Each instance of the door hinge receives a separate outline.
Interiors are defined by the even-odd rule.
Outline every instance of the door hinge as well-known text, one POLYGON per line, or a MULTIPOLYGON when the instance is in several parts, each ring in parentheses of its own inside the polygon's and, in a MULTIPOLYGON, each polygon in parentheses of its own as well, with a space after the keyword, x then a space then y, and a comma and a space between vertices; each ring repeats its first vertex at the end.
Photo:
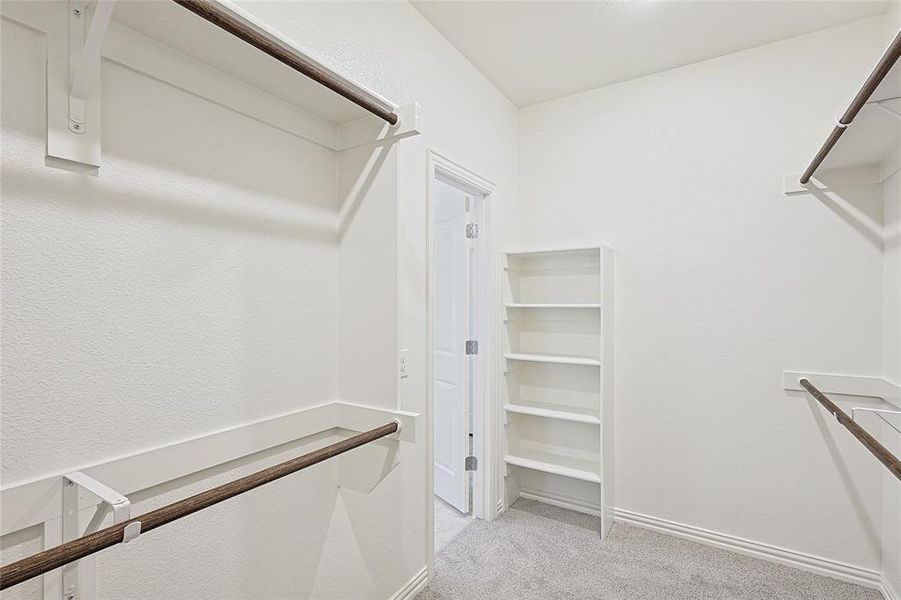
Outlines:
POLYGON ((477 457, 473 456, 467 456, 465 459, 465 471, 477 471, 478 465, 477 457))
POLYGON ((466 239, 474 239, 478 238, 479 232, 479 225, 476 223, 467 223, 466 226, 466 239))
POLYGON ((478 346, 478 340, 467 340, 465 343, 465 355, 477 355, 479 351, 478 346))

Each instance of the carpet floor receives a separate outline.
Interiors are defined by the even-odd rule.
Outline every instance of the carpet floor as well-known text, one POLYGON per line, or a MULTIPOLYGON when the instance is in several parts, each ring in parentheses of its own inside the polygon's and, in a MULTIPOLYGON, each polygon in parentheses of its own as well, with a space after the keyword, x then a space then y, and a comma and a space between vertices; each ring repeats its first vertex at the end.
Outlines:
POLYGON ((473 523, 473 519, 468 515, 461 513, 451 506, 436 496, 434 499, 434 530, 435 552, 438 553, 463 530, 473 523))
POLYGON ((882 600, 879 591, 617 522, 605 542, 598 537, 598 518, 536 502, 521 499, 492 523, 476 520, 449 542, 435 558, 435 578, 418 598, 424 600, 508 599, 515 600, 594 599, 616 600, 637 599, 693 600, 716 599, 759 600, 781 599, 842 600, 882 600))

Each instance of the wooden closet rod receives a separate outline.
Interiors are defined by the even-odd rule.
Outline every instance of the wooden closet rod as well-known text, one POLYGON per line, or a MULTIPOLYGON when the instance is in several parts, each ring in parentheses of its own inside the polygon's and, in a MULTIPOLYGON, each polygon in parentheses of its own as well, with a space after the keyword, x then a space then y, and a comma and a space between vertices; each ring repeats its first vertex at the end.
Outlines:
POLYGON ((847 429, 901 481, 901 461, 851 418, 805 378, 802 378, 799 383, 817 400, 847 429))
POLYGON ((139 522, 141 534, 243 493, 291 474, 398 431, 399 424, 395 421, 249 475, 154 510, 145 514, 81 537, 7 565, 0 568, 0 589, 5 589, 124 541, 125 529, 129 524, 139 522))
POLYGON ((851 123, 886 76, 901 55, 901 31, 899 31, 849 106, 843 114, 825 142, 800 178, 801 185, 807 183, 851 123))
POLYGON ((375 101, 369 96, 284 43, 280 43, 276 38, 254 27, 247 21, 238 17, 215 0, 173 0, 178 4, 206 20, 310 78, 393 125, 397 124, 399 118, 393 109, 375 101))

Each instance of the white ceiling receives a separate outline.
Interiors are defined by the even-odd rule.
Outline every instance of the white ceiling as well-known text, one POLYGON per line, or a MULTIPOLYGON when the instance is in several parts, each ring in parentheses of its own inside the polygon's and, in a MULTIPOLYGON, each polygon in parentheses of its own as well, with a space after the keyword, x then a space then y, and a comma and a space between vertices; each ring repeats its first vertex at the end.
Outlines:
POLYGON ((663 1, 638 0, 551 1, 482 1, 412 0, 415 7, 508 98, 520 107, 622 81, 884 13, 889 0, 775 0, 663 1))

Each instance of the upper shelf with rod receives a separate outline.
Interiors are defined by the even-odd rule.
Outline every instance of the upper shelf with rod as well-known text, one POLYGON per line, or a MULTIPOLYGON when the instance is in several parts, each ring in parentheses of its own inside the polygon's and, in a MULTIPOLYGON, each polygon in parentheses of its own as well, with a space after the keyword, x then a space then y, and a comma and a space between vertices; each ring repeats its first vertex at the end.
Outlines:
MULTIPOLYGON (((814 398, 829 412, 833 415, 840 424, 844 427, 897 478, 901 481, 901 460, 893 454, 855 421, 852 417, 850 417, 829 398, 806 378, 801 378, 798 383, 805 390, 814 398)), ((897 414, 896 411, 884 410, 880 412, 897 414)), ((855 410, 873 410, 859 408, 855 410)))
MULTIPOLYGON (((244 9, 224 0, 131 1, 99 0, 55 0, 44 2, 0 2, 0 15, 45 35, 47 39, 47 165, 91 170, 101 166, 101 95, 102 60, 128 68, 336 152, 372 143, 401 139, 419 133, 419 106, 415 103, 399 106, 337 71, 289 38, 244 9)), ((164 118, 165 110, 156 115, 144 113, 143 119, 164 118)))
POLYGON ((394 126, 398 120, 395 105, 364 86, 342 75, 282 33, 231 2, 215 0, 175 0, 171 2, 121 2, 116 5, 115 20, 168 45, 202 62, 237 76, 242 80, 279 98, 336 124, 350 122, 370 113, 394 126))
MULTIPOLYGON (((836 117, 834 127, 804 172, 799 175, 786 176, 785 193, 805 192, 811 186, 820 187, 816 182, 830 170, 843 170, 853 167, 873 167, 878 182, 885 177, 879 175, 901 160, 898 155, 901 144, 901 68, 896 67, 901 51, 901 31, 898 31, 865 81, 844 112, 836 117)), ((860 182, 869 183, 869 179, 861 174, 851 175, 860 182)))

